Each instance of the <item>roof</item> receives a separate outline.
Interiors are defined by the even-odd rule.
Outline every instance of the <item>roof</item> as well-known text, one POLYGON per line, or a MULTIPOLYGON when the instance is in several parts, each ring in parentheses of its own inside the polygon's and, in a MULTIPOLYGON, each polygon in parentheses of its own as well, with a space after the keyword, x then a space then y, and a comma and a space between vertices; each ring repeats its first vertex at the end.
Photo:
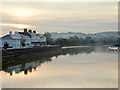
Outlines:
POLYGON ((27 32, 32 36, 36 36, 36 34, 31 32, 27 32))
POLYGON ((27 32, 28 33, 21 32, 17 32, 20 34, 27 35, 25 36, 30 36, 31 38, 31 35, 27 32))
POLYGON ((24 34, 24 32, 17 32, 20 34, 24 34))
POLYGON ((22 39, 19 37, 17 37, 13 35, 11 37, 14 39, 22 39))
POLYGON ((3 39, 13 39, 10 35, 6 35, 1 38, 3 39))
POLYGON ((2 39, 21 39, 17 37, 12 35, 6 35, 1 38, 2 39))

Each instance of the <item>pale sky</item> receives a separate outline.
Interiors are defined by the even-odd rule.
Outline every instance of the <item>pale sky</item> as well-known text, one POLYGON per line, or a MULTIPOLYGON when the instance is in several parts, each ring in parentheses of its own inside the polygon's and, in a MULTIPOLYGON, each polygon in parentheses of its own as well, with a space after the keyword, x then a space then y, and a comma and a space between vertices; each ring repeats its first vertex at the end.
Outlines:
POLYGON ((6 2, 2 3, 2 11, 0 14, 2 14, 2 24, 3 28, 2 30, 4 35, 10 31, 23 31, 23 28, 26 28, 35 30, 39 33, 48 32, 66 32, 70 31, 74 32, 78 32, 93 33, 98 32, 113 31, 117 31, 118 29, 118 3, 116 2, 6 2))

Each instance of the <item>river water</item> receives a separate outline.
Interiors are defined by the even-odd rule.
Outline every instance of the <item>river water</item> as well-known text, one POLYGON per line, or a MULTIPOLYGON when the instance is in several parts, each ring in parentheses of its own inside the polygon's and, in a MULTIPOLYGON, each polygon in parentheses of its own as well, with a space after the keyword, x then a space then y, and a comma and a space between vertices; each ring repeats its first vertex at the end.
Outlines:
MULTIPOLYGON (((1 71, 2 75, 2 87, 5 88, 117 88, 118 86, 118 51, 109 50, 108 47, 74 47, 68 48, 64 47, 61 54, 47 58, 47 57, 43 60, 36 60, 30 61, 26 63, 12 65, 7 67, 7 66, 1 71)), ((16 62, 11 62, 14 63, 16 62)))

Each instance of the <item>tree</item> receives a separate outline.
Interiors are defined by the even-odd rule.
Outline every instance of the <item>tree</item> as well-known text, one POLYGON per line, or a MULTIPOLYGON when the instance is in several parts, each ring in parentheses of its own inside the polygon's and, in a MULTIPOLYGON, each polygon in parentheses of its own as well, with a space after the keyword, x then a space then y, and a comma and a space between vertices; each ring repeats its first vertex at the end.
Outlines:
POLYGON ((10 46, 9 45, 6 41, 4 44, 4 49, 6 49, 10 46))
POLYGON ((88 45, 92 45, 96 43, 96 42, 89 36, 85 38, 85 43, 88 45))
POLYGON ((51 34, 48 32, 46 32, 43 36, 47 37, 46 38, 46 40, 47 44, 51 44, 53 41, 52 37, 51 39, 51 34))

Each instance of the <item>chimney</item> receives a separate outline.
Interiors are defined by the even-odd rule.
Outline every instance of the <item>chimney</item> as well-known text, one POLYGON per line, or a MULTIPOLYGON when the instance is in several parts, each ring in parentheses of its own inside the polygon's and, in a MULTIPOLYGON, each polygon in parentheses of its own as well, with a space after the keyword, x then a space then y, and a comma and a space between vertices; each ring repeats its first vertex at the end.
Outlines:
POLYGON ((36 34, 36 31, 34 31, 32 32, 36 34))
POLYGON ((10 30, 9 35, 12 35, 12 31, 11 32, 10 30))
POLYGON ((27 29, 24 29, 24 33, 27 33, 27 29))
POLYGON ((32 30, 29 30, 30 33, 32 33, 32 30))

